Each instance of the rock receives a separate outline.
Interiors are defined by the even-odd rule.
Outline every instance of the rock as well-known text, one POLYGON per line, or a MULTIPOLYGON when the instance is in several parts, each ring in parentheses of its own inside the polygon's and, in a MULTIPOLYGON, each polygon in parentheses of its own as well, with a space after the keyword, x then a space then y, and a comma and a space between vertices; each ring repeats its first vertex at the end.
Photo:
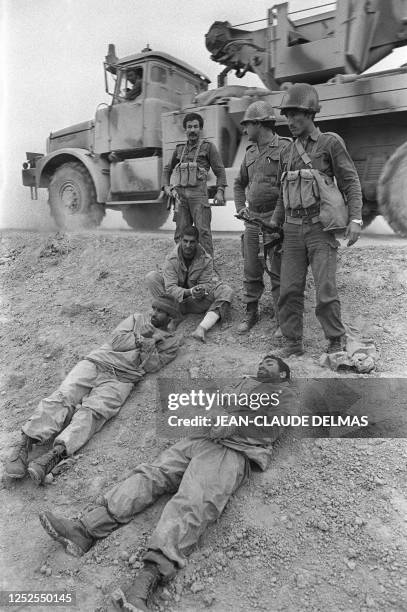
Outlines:
POLYGON ((138 561, 138 557, 137 554, 132 554, 129 558, 129 564, 133 564, 137 562, 138 561))
POLYGON ((199 378, 199 368, 197 367, 193 367, 189 369, 189 373, 191 378, 199 378))
POLYGON ((90 462, 92 466, 97 466, 99 463, 100 462, 96 459, 95 459, 90 462))
POLYGON ((47 567, 45 573, 45 574, 47 577, 51 576, 52 572, 52 569, 49 567, 47 567))
POLYGON ((317 528, 325 532, 329 530, 329 526, 327 522, 323 519, 321 519, 317 524, 317 528))
POLYGON ((52 484, 54 480, 54 477, 52 473, 50 473, 46 475, 43 482, 45 483, 43 484, 52 484))
POLYGON ((202 598, 203 600, 203 602, 206 607, 210 607, 214 602, 215 601, 215 597, 214 594, 210 593, 205 593, 202 598))
POLYGON ((40 571, 41 574, 46 574, 47 568, 47 567, 45 564, 41 566, 40 571))
POLYGON ((356 566, 356 562, 355 561, 351 559, 346 562, 347 567, 351 570, 354 570, 356 566))
POLYGON ((306 587, 308 583, 306 576, 303 574, 300 573, 296 575, 295 580, 297 587, 302 588, 306 587))
POLYGON ((203 590, 204 590, 204 586, 201 582, 197 581, 193 583, 190 588, 191 592, 195 594, 203 590))
POLYGON ((130 557, 129 553, 125 550, 121 550, 119 553, 119 558, 124 561, 128 561, 130 557))
POLYGON ((160 597, 162 600, 167 601, 171 599, 171 595, 170 591, 166 588, 164 588, 161 593, 160 597))
POLYGON ((375 602, 371 596, 367 595, 366 596, 365 603, 368 608, 372 608, 375 607, 375 602))
POLYGON ((351 559, 356 558, 357 554, 357 552, 354 548, 350 547, 349 547, 347 551, 347 555, 349 559, 351 559))

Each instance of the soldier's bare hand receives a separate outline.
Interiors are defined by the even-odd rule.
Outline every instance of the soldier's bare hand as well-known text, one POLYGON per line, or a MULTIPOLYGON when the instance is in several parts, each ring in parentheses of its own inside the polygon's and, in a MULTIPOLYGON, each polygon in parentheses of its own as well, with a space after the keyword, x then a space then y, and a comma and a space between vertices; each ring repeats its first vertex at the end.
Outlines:
POLYGON ((347 227, 345 233, 345 239, 348 238, 347 246, 351 246, 356 243, 360 236, 361 231, 361 227, 358 223, 350 222, 347 227))
POLYGON ((214 203, 216 203, 218 205, 224 205, 225 203, 224 193, 223 190, 217 190, 217 191, 214 198, 214 203))

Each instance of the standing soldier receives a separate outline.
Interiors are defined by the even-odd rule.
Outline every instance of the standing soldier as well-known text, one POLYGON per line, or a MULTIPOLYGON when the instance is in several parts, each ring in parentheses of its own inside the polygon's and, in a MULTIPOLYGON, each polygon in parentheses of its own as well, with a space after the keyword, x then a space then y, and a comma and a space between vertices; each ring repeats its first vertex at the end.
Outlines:
POLYGON ((318 94, 315 88, 308 84, 299 83, 292 86, 284 98, 281 111, 287 118, 288 127, 296 140, 282 152, 281 166, 282 194, 272 218, 272 225, 280 226, 285 219, 279 307, 280 326, 287 343, 280 354, 284 357, 303 354, 303 326, 304 292, 308 265, 310 264, 316 287, 316 315, 329 342, 327 351, 331 353, 340 351, 345 330, 341 320, 340 305, 336 284, 337 242, 333 227, 340 228, 335 218, 342 207, 347 218, 341 224, 350 247, 359 239, 362 223, 361 217, 362 199, 360 182, 353 162, 341 137, 333 133, 322 133, 314 124, 315 114, 320 110, 318 94), (320 187, 315 177, 321 178, 331 191, 328 200, 320 198, 320 187), (333 223, 326 224, 325 212, 329 209, 333 223), (346 201, 347 207, 334 183, 334 178, 346 201), (339 196, 342 203, 337 199, 333 205, 332 192, 339 196))
POLYGON ((214 200, 220 205, 224 204, 224 190, 226 186, 226 176, 224 166, 215 145, 207 140, 203 139, 201 135, 204 123, 202 116, 196 113, 187 113, 183 120, 183 125, 187 138, 187 143, 177 145, 170 161, 164 168, 162 180, 163 188, 167 196, 171 196, 173 188, 175 187, 180 200, 176 221, 175 242, 178 242, 182 231, 185 227, 194 224, 199 233, 199 241, 207 253, 213 257, 213 249, 211 229, 211 209, 208 201, 207 180, 208 172, 211 168, 216 177, 217 191, 214 200))
MULTIPOLYGON (((277 178, 279 167, 280 153, 289 146, 290 139, 279 137, 274 130, 276 120, 273 107, 265 101, 256 101, 248 107, 241 123, 251 143, 247 149, 234 185, 234 196, 237 213, 242 220, 255 219, 260 220, 267 224, 271 219, 279 194, 279 184, 277 178), (245 204, 247 195, 248 209, 245 204)), ((258 322, 258 303, 264 290, 264 267, 259 257, 259 227, 246 222, 243 238, 244 273, 244 301, 246 305, 246 315, 243 321, 238 327, 238 333, 246 333, 258 322)), ((278 304, 280 285, 280 276, 281 254, 274 251, 272 258, 270 272, 275 317, 278 325, 278 304)))

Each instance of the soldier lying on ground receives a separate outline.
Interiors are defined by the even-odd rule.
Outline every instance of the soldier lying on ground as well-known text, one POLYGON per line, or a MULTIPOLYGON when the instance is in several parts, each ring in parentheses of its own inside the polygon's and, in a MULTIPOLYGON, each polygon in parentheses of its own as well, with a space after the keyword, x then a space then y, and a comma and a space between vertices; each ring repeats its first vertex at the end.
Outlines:
MULTIPOLYGON (((229 424, 208 427, 208 433, 182 439, 164 451, 154 463, 139 465, 131 476, 115 486, 105 494, 101 505, 86 511, 80 520, 64 519, 46 511, 40 514, 41 524, 50 536, 63 545, 69 554, 80 556, 87 552, 97 541, 126 523, 164 494, 172 493, 173 497, 167 503, 156 527, 148 541, 142 569, 126 594, 120 588, 111 595, 119 609, 148 611, 148 601, 160 581, 172 579, 178 570, 186 565, 186 556, 209 524, 219 518, 231 496, 249 476, 251 461, 263 470, 268 467, 273 443, 279 438, 279 428, 229 424)), ((222 415, 230 420, 244 414, 266 416, 293 414, 296 410, 296 397, 289 384, 290 370, 286 363, 272 355, 267 355, 260 361, 256 377, 243 379, 234 389, 241 398, 245 393, 249 399, 255 394, 279 394, 278 406, 272 402, 253 413, 249 406, 231 405, 222 415)))
POLYGON ((156 371, 175 358, 178 348, 178 339, 167 331, 168 323, 179 315, 178 304, 175 299, 167 295, 159 295, 152 301, 152 317, 139 313, 132 314, 120 323, 113 333, 111 340, 90 353, 73 368, 57 390, 39 403, 34 413, 22 428, 22 439, 14 455, 5 465, 5 471, 8 477, 19 479, 26 476, 27 472, 37 485, 41 484, 46 476, 61 460, 77 451, 110 419, 116 416, 135 384, 141 380, 146 373, 156 371), (53 449, 28 463, 28 456, 33 444, 46 442, 54 438, 53 449))
POLYGON ((181 236, 181 241, 165 259, 163 274, 155 271, 149 272, 146 277, 148 287, 153 297, 165 291, 179 302, 181 314, 192 313, 206 313, 204 318, 191 336, 205 343, 205 333, 213 327, 218 320, 224 320, 228 316, 233 295, 233 291, 226 283, 222 282, 215 276, 212 258, 198 242, 198 230, 192 226, 184 227, 181 236))

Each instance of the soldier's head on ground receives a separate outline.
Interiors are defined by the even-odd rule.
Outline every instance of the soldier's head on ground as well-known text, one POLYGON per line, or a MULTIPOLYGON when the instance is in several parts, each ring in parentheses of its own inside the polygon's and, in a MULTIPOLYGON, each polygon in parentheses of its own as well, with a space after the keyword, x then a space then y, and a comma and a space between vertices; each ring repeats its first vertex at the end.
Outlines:
POLYGON ((152 303, 152 313, 150 321, 153 326, 157 328, 166 328, 171 319, 177 319, 180 315, 178 302, 175 298, 167 294, 162 294, 154 299, 152 303))
POLYGON ((203 128, 204 122, 202 116, 197 113, 189 113, 185 115, 183 121, 183 125, 188 141, 192 143, 197 141, 203 128))
POLYGON ((189 260, 193 259, 195 256, 198 244, 199 234, 197 228, 193 226, 187 226, 182 230, 181 235, 181 252, 184 259, 189 260))
POLYGON ((291 86, 285 95, 281 107, 281 114, 286 116, 288 126, 293 137, 297 138, 303 136, 307 136, 313 131, 315 114, 320 111, 319 97, 316 89, 312 86, 306 83, 298 83, 291 86))
POLYGON ((256 378, 262 381, 268 381, 277 382, 290 380, 290 369, 286 362, 273 354, 268 354, 263 358, 258 367, 258 370, 256 378))
POLYGON ((264 132, 274 131, 276 118, 272 105, 264 101, 256 101, 247 108, 241 123, 243 130, 248 136, 248 140, 252 142, 258 142, 259 138, 264 132))

